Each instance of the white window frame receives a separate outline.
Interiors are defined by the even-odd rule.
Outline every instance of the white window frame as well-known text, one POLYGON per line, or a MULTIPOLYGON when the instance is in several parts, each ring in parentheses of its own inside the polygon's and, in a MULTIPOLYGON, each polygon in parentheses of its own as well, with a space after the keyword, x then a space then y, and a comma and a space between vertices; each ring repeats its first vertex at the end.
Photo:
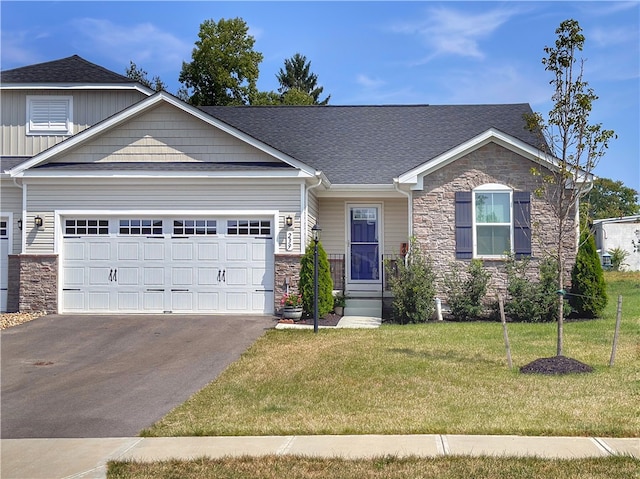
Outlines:
POLYGON ((56 135, 67 136, 73 134, 73 96, 51 95, 31 95, 26 98, 27 105, 26 110, 27 114, 26 123, 26 131, 27 135, 56 135), (33 120, 34 112, 34 105, 39 102, 50 102, 48 103, 57 102, 64 106, 66 112, 65 127, 54 125, 35 124, 33 120))
POLYGON ((480 259, 505 259, 505 254, 497 254, 487 255, 478 253, 478 246, 477 229, 479 225, 486 226, 506 226, 506 223, 477 223, 476 212, 476 193, 509 193, 509 243, 510 253, 514 252, 514 223, 513 200, 513 190, 505 185, 492 183, 479 186, 472 190, 472 217, 473 227, 472 231, 473 239, 473 257, 480 259))

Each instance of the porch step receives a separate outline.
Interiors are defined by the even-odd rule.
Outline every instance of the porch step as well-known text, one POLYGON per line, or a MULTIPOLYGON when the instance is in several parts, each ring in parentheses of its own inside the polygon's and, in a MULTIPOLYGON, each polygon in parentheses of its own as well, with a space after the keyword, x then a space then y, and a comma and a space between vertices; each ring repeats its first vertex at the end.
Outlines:
POLYGON ((382 316, 382 302, 381 298, 348 298, 344 310, 344 316, 363 316, 381 318, 382 316))

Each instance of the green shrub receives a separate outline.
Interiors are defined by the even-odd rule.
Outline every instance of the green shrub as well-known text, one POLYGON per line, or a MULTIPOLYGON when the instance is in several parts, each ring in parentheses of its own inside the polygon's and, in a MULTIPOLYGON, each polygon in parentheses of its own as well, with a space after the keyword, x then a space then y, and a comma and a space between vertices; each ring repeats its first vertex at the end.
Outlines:
POLYGON ((423 254, 416 241, 412 240, 410 244, 409 252, 404 260, 400 258, 393 267, 391 262, 386 262, 388 282, 394 297, 393 302, 394 318, 402 323, 418 323, 428 321, 435 311, 435 277, 430 260, 423 254))
MULTIPOLYGON (((532 266, 529 258, 517 260, 512 256, 506 261, 507 283, 507 296, 504 307, 506 315, 514 321, 527 322, 550 322, 557 319, 558 294, 557 269, 557 260, 549 256, 542 259, 538 267, 538 281, 533 280, 534 275, 531 271, 532 266)), ((566 301, 565 316, 571 311, 566 301)))
POLYGON ((571 275, 572 281, 570 293, 570 304, 581 317, 591 318, 600 316, 604 309, 607 303, 606 287, 602 267, 599 256, 596 249, 595 240, 591 233, 587 229, 580 234, 580 243, 575 263, 571 275))
POLYGON ((464 272, 459 263, 451 263, 449 272, 444 277, 444 286, 446 290, 447 298, 447 303, 450 309, 451 314, 456 321, 465 321, 477 319, 483 315, 484 311, 483 300, 487 291, 487 286, 491 276, 489 272, 484 269, 483 262, 477 259, 472 259, 464 272))
POLYGON ((622 266, 626 264, 625 261, 630 253, 627 251, 619 247, 617 247, 607 252, 611 255, 611 269, 614 271, 620 271, 622 266))
MULTIPOLYGON (((322 243, 318 243, 318 311, 319 317, 323 317, 333 310, 334 303, 333 292, 333 283, 330 271, 330 266, 326 252, 322 246, 322 243)), ((312 240, 307 247, 304 255, 301 259, 301 265, 299 285, 299 291, 303 297, 304 311, 310 315, 314 315, 314 243, 312 240)))

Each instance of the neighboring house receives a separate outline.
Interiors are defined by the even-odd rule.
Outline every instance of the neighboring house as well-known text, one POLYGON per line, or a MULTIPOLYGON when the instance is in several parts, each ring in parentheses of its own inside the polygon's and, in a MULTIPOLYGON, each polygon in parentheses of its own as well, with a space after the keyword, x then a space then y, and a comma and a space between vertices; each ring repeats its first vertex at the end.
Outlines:
MULTIPOLYGON (((503 252, 539 257, 554 244, 548 230, 550 207, 531 193, 539 185, 530 171, 533 166, 550 167, 533 134, 525 129, 523 115, 532 112, 528 104, 436 106, 193 107, 166 93, 155 93, 128 79, 77 57, 2 72, 2 179, 3 288, 8 287, 7 310, 44 310, 56 312, 169 312, 273 314, 284 291, 297 285, 300 257, 310 240, 312 226, 322 227, 321 240, 334 265, 344 265, 344 289, 349 296, 382 297, 385 259, 399 254, 413 236, 430 256, 438 273, 447 270, 451 262, 482 258, 494 274, 494 287, 504 287, 503 252)), ((575 237, 565 252, 571 262, 575 254, 575 237)))
MULTIPOLYGON (((595 233, 596 246, 602 260, 604 255, 610 254, 613 249, 619 248, 629 253, 624 261, 621 269, 629 271, 640 271, 640 215, 634 215, 625 217, 601 219, 593 221, 593 226, 595 233)), ((607 267, 606 261, 603 261, 603 265, 607 267)))

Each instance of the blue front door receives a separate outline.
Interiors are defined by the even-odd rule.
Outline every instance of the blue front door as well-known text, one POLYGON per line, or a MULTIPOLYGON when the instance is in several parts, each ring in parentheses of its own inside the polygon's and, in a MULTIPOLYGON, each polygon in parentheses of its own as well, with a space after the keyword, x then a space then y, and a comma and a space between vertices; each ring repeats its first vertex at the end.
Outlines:
POLYGON ((363 285, 380 282, 379 215, 379 206, 350 206, 349 211, 350 219, 349 282, 363 285))

